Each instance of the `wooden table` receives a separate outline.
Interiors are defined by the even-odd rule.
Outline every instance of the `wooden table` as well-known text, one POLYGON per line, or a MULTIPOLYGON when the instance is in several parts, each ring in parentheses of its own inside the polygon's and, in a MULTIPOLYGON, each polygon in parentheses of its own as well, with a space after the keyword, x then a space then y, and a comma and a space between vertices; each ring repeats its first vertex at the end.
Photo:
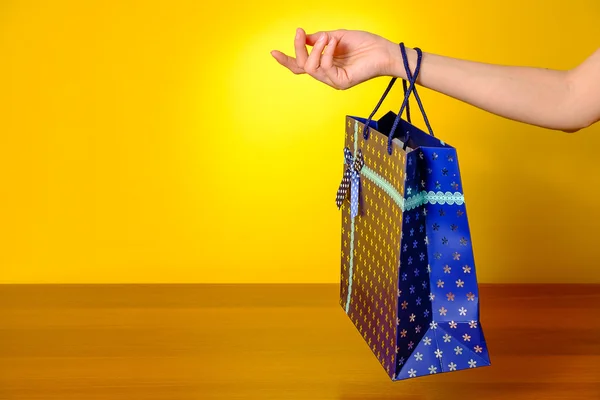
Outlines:
POLYGON ((482 323, 492 358, 493 366, 397 382, 391 382, 338 304, 337 285, 166 285, 0 286, 0 399, 178 399, 329 399, 358 400, 393 399, 414 400, 537 399, 600 399, 600 286, 481 285, 482 323))

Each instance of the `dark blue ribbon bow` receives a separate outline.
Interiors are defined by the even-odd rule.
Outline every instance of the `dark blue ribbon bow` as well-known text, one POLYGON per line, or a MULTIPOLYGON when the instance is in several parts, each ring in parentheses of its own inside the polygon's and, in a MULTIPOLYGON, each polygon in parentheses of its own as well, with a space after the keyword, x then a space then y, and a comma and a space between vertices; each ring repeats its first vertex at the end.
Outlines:
POLYGON ((338 208, 340 208, 347 195, 349 188, 351 193, 350 199, 351 207, 351 217, 354 218, 358 213, 360 182, 360 172, 365 163, 360 149, 355 159, 350 150, 346 147, 344 149, 345 165, 347 165, 341 182, 337 192, 336 203, 338 208))

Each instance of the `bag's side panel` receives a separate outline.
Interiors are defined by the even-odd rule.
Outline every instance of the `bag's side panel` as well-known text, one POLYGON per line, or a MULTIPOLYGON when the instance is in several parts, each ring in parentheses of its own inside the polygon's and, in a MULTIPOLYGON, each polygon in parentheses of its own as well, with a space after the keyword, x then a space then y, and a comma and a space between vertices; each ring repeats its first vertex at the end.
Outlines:
POLYGON ((416 150, 419 155, 420 170, 423 177, 420 190, 425 198, 428 221, 426 228, 428 244, 428 256, 430 260, 430 276, 432 291, 432 312, 435 325, 435 334, 440 352, 440 372, 452 371, 490 365, 489 357, 480 321, 478 289, 473 250, 456 151, 454 148, 421 148, 416 150))
POLYGON ((430 296, 429 272, 429 265, 426 235, 426 226, 427 216, 424 204, 412 205, 406 201, 414 196, 419 185, 418 181, 416 152, 412 151, 407 154, 405 196, 400 254, 400 262, 398 318, 398 354, 396 379, 400 380, 410 378, 427 372, 421 365, 427 361, 425 352, 418 347, 429 329, 432 319, 430 296), (420 364, 413 368, 413 362, 420 364))
POLYGON ((394 377, 396 356, 396 325, 398 265, 402 216, 401 202, 403 189, 404 155, 401 149, 394 152, 395 158, 387 153, 387 138, 372 129, 368 140, 364 140, 362 134, 363 124, 349 117, 346 124, 347 139, 345 144, 355 155, 360 150, 365 161, 360 176, 361 181, 359 214, 352 221, 349 199, 345 199, 342 214, 342 244, 340 303, 390 377, 394 377))
POLYGON ((401 289, 410 284, 406 298, 400 297, 399 349, 408 346, 404 351, 410 356, 399 355, 399 371, 396 379, 404 379, 489 365, 489 358, 479 318, 478 289, 469 230, 455 148, 432 148, 420 147, 408 154, 401 262, 401 289), (418 239, 423 239, 423 257, 427 262, 425 274, 418 268, 407 268, 409 262, 415 263, 415 253, 420 245, 418 239), (423 303, 424 293, 419 293, 413 284, 422 274, 427 282, 422 284, 429 287, 425 310, 418 309, 423 303), (416 323, 423 325, 419 319, 426 315, 429 324, 423 335, 410 337, 410 325, 416 323), (423 237, 418 238, 413 245, 418 247, 411 250, 411 235, 416 235, 417 230, 423 237), (417 213, 424 218, 424 226, 414 226, 417 213), (409 320, 403 323, 408 314, 409 320), (408 344, 401 342, 409 339, 408 344), (403 252, 407 246, 407 255, 403 252))

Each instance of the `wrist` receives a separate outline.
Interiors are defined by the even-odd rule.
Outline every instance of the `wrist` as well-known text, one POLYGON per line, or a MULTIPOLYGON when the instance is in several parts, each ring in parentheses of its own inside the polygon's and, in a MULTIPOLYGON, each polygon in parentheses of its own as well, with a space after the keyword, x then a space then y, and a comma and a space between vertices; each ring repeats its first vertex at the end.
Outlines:
MULTIPOLYGON (((408 79, 407 76, 402 55, 399 44, 394 42, 388 41, 388 65, 384 75, 395 77, 403 79, 408 79)), ((413 49, 405 46, 406 53, 410 71, 413 72, 416 65, 417 57, 416 51, 413 49)))

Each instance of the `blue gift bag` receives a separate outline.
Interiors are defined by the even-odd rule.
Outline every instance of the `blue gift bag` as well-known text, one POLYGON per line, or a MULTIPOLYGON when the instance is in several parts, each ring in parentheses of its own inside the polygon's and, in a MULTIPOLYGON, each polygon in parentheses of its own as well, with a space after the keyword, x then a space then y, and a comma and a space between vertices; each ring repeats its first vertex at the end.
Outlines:
POLYGON ((414 73, 410 71, 404 46, 400 44, 408 79, 403 81, 404 99, 398 114, 390 112, 377 121, 372 119, 397 79, 392 80, 369 118, 346 116, 343 177, 337 193, 336 203, 342 211, 342 237, 340 303, 392 380, 398 380, 491 365, 480 321, 478 288, 473 251, 456 149, 434 136, 417 91, 416 82, 421 63, 422 53, 417 47, 418 60, 414 73), (422 131, 410 122, 409 99, 412 93, 415 97, 429 132, 422 131), (401 118, 405 109, 407 120, 401 118))

